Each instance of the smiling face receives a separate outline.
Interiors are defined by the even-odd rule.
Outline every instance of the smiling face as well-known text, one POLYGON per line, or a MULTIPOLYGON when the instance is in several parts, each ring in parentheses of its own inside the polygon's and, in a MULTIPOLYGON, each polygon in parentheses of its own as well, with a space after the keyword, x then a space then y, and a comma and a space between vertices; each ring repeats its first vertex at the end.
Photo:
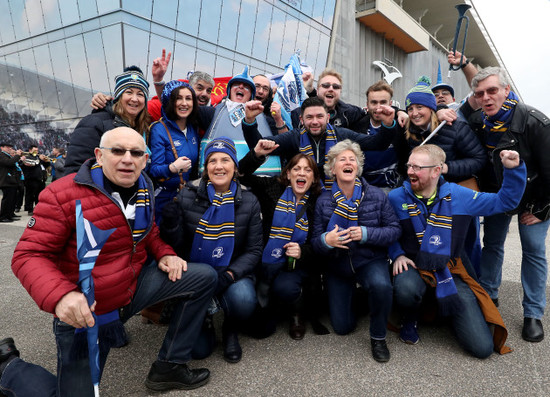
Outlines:
POLYGON ((234 176, 236 168, 235 164, 231 157, 227 154, 222 152, 214 152, 208 157, 206 166, 208 178, 212 183, 217 193, 222 193, 227 191, 234 176))
MULTIPOLYGON (((96 161, 102 166, 103 172, 107 179, 116 185, 127 188, 132 187, 138 179, 147 162, 148 156, 147 153, 140 157, 133 157, 128 150, 121 157, 114 154, 108 149, 95 148, 96 161)), ((143 137, 133 130, 126 127, 120 127, 106 132, 101 139, 101 147, 145 151, 145 143, 143 137)))
POLYGON ((191 92, 188 88, 184 87, 180 88, 178 93, 174 107, 174 113, 177 115, 178 119, 187 119, 191 113, 193 109, 193 97, 191 92))
POLYGON ((138 115, 145 107, 145 95, 142 90, 134 87, 130 87, 123 92, 119 100, 122 106, 123 111, 126 115, 132 119, 135 119, 138 115))
POLYGON ((317 96, 323 99, 326 105, 329 110, 333 110, 338 102, 341 96, 342 84, 340 80, 336 77, 331 75, 327 75, 322 78, 318 83, 317 96), (339 87, 335 89, 334 86, 339 87))
POLYGON ((428 125, 429 125, 431 120, 432 110, 425 106, 417 104, 413 104, 408 107, 407 112, 410 120, 413 124, 421 129, 427 129, 428 125))
POLYGON ((197 99, 199 106, 203 106, 207 105, 210 101, 213 88, 212 84, 209 83, 203 80, 199 80, 194 84, 193 88, 196 94, 197 99))
POLYGON ((265 76, 259 75, 253 78, 254 84, 255 82, 256 92, 255 99, 261 101, 262 103, 268 98, 270 90, 270 81, 265 76))
POLYGON ((414 193, 422 196, 426 198, 431 197, 436 188, 439 178, 441 166, 437 165, 436 167, 430 167, 436 165, 427 153, 411 153, 408 164, 413 166, 428 167, 431 168, 422 168, 415 172, 412 167, 408 167, 407 172, 411 187, 414 193))
POLYGON ((305 129, 313 136, 318 136, 325 132, 330 117, 325 108, 321 106, 310 106, 305 108, 302 115, 300 117, 305 129))
POLYGON ((231 85, 230 96, 230 100, 240 103, 245 103, 251 99, 251 88, 248 84, 241 82, 237 81, 231 85))
POLYGON ((387 106, 391 106, 391 96, 389 92, 384 90, 374 91, 369 92, 367 99, 367 104, 368 112, 371 118, 371 123, 375 126, 379 126, 382 121, 381 115, 378 115, 375 113, 382 105, 387 106))
POLYGON ((289 181, 293 191, 297 199, 300 200, 303 196, 311 187, 313 183, 314 179, 314 172, 310 165, 306 159, 302 158, 291 169, 287 171, 286 176, 289 181))
POLYGON ((494 116, 500 110, 510 91, 510 86, 502 87, 498 75, 492 75, 479 82, 477 87, 474 91, 474 96, 475 96, 484 113, 489 116, 494 116), (482 93, 483 95, 478 98, 475 93, 482 93), (489 94, 487 91, 497 91, 493 94, 489 94))
POLYGON ((357 175, 358 168, 358 164, 356 156, 354 152, 350 150, 346 150, 338 154, 335 158, 335 162, 332 168, 332 172, 335 178, 338 183, 348 182, 354 182, 357 175))

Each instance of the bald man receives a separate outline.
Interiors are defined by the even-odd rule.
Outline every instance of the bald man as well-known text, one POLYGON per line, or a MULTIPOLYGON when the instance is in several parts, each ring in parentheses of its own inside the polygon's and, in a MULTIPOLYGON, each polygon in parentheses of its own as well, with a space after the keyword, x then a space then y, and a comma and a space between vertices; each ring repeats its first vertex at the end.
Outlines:
POLYGON ((121 341, 100 337, 108 328, 111 335, 123 334, 123 323, 142 309, 167 298, 180 297, 157 358, 152 366, 145 383, 151 390, 191 389, 201 386, 209 380, 209 371, 205 369, 190 369, 186 364, 191 358, 191 349, 199 333, 207 307, 217 282, 216 273, 210 266, 184 262, 160 237, 153 218, 154 195, 152 183, 143 172, 147 161, 144 139, 131 128, 121 127, 106 132, 95 150, 95 159, 85 162, 76 174, 67 175, 45 189, 31 219, 16 248, 12 261, 12 269, 40 308, 55 315, 54 328, 59 360, 57 377, 40 367, 21 360, 12 338, 0 340, 0 392, 10 391, 16 395, 69 395, 94 396, 86 350, 79 360, 72 353, 75 330, 93 326, 97 320, 99 327, 100 370, 104 367, 110 347, 114 346, 121 341), (92 275, 95 285, 95 301, 90 308, 77 283, 79 268, 77 252, 75 209, 79 199, 84 218, 102 230, 114 229, 97 258, 92 275))

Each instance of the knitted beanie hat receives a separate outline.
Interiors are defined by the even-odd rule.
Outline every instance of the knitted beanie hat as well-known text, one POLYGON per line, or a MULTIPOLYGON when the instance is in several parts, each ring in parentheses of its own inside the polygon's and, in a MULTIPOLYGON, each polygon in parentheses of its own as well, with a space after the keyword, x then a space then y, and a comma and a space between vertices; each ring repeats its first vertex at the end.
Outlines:
POLYGON ((425 106, 435 111, 437 110, 436 100, 434 95, 430 88, 431 80, 425 76, 421 76, 418 80, 417 84, 411 89, 407 95, 405 103, 406 110, 413 104, 417 104, 425 106))
POLYGON ((226 154, 230 156, 235 163, 236 166, 238 166, 237 151, 234 143, 232 139, 226 136, 222 136, 212 140, 212 141, 208 143, 205 149, 205 155, 204 153, 205 162, 204 166, 206 167, 206 162, 208 158, 211 153, 221 152, 226 154))
POLYGON ((122 94, 126 89, 131 87, 140 89, 144 93, 146 102, 149 94, 149 84, 146 80, 140 68, 136 66, 132 66, 125 68, 123 73, 115 77, 115 82, 114 101, 116 102, 122 94))
POLYGON ((241 82, 247 84, 251 89, 251 99, 254 99, 256 91, 255 84, 251 77, 249 76, 248 71, 248 66, 246 66, 241 74, 236 75, 230 79, 227 85, 226 93, 228 97, 230 96, 230 92, 231 88, 234 83, 241 82))
POLYGON ((163 90, 161 94, 161 101, 163 108, 164 106, 165 109, 168 104, 170 97, 172 93, 176 88, 183 87, 187 88, 191 91, 194 92, 193 88, 187 83, 179 80, 172 80, 165 84, 163 90))

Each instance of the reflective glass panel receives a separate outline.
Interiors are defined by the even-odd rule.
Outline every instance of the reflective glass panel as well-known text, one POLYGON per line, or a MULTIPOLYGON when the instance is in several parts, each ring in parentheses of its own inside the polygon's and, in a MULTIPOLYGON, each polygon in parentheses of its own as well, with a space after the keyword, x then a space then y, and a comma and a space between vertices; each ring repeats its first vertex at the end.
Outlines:
POLYGON ((61 13, 62 25, 66 25, 78 22, 79 18, 79 13, 78 9, 77 2, 73 1, 60 1, 59 6, 61 13))
POLYGON ((217 42, 219 26, 220 24, 220 16, 222 0, 210 0, 205 2, 203 1, 201 5, 201 9, 199 31, 199 35, 201 39, 215 43, 217 42))
POLYGON ((167 26, 171 27, 175 27, 176 23, 177 11, 178 1, 161 1, 157 0, 153 2, 153 20, 167 26))
POLYGON ((120 4, 119 0, 96 0, 97 2, 97 6, 99 14, 102 14, 119 8, 120 4))
POLYGON ((80 16, 80 20, 82 21, 87 19, 92 18, 98 15, 97 9, 96 0, 78 0, 78 4, 80 16))
POLYGON ((41 0, 43 16, 45 22, 46 30, 50 30, 58 28, 62 26, 60 12, 58 2, 57 0, 41 0))
POLYGON ((204 71, 212 75, 213 75, 213 65, 215 65, 215 55, 211 53, 198 49, 196 55, 195 70, 204 71))
POLYGON ((126 10, 149 19, 151 18, 152 10, 152 2, 150 1, 122 0, 122 9, 126 10))
POLYGON ((198 32, 199 20, 199 12, 201 8, 202 0, 186 0, 179 2, 179 9, 177 17, 177 29, 192 35, 196 36, 198 32))
POLYGON ((256 11, 256 6, 255 1, 249 1, 243 0, 241 6, 241 13, 240 11, 236 51, 248 55, 252 55, 252 48, 255 29, 255 20, 257 16, 256 11))
POLYGON ((105 91, 113 93, 114 87, 115 76, 121 73, 123 69, 123 55, 122 51, 121 28, 122 25, 115 25, 107 27, 101 29, 101 32, 104 49, 106 56, 104 59, 107 65, 107 71, 108 89, 105 91))
POLYGON ((282 46, 284 35, 285 23, 286 15, 280 9, 273 7, 273 15, 271 25, 271 29, 268 43, 267 62, 277 66, 281 65, 280 64, 282 46))
POLYGON ((83 35, 83 38, 87 56, 87 62, 91 83, 91 87, 94 92, 98 92, 109 93, 109 84, 105 59, 106 59, 103 47, 103 40, 100 30, 90 32, 83 35))
MULTIPOLYGON (((223 3, 221 13, 221 19, 219 25, 219 31, 218 44, 229 49, 234 49, 237 35, 237 21, 239 20, 240 0, 223 0, 223 3)), ((251 35, 247 37, 249 44, 251 35)), ((239 30, 242 25, 239 24, 239 30)), ((253 31, 253 25, 252 27, 252 33, 253 31)))
POLYGON ((264 61, 266 60, 270 28, 271 24, 272 12, 273 7, 269 4, 261 0, 258 5, 258 11, 256 15, 255 31, 253 45, 253 49, 252 53, 254 58, 264 61))
MULTIPOLYGON (((176 42, 175 49, 172 60, 173 60, 172 65, 168 69, 167 75, 170 75, 169 79, 185 79, 187 76, 187 72, 194 70, 200 70, 202 69, 195 69, 195 48, 182 43, 176 42)), ((213 72, 210 66, 207 70, 202 70, 209 73, 213 72)), ((168 80, 168 76, 165 76, 165 80, 168 80)))

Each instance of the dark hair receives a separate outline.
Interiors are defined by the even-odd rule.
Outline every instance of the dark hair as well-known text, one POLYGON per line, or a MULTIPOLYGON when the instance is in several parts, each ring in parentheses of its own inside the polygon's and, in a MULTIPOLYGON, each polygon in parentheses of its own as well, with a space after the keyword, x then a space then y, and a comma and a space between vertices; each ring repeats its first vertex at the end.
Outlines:
POLYGON ((319 106, 323 107, 328 113, 328 110, 323 99, 319 97, 315 96, 316 97, 310 97, 304 100, 304 101, 301 106, 301 114, 303 114, 305 110, 309 107, 314 107, 319 106))
POLYGON ((199 107, 197 99, 196 94, 193 89, 184 86, 180 86, 172 90, 167 105, 164 109, 166 115, 170 120, 175 121, 178 119, 177 113, 175 109, 177 98, 181 89, 185 89, 189 90, 192 96, 193 109, 187 119, 187 123, 194 126, 198 126, 199 111, 199 107))
POLYGON ((30 145, 28 149, 29 153, 33 148, 37 148, 38 150, 38 146, 33 144, 34 145, 30 145))
MULTIPOLYGON (((210 153, 204 160, 204 168, 202 173, 199 178, 206 182, 210 181, 209 180, 207 167, 209 159, 210 159, 215 152, 214 153, 210 153)), ((233 177, 234 178, 238 180, 239 174, 240 176, 238 169, 238 164, 235 164, 235 171, 233 177)))
POLYGON ((303 153, 299 153, 290 159, 282 170, 280 175, 278 179, 281 184, 285 186, 290 186, 290 181, 287 176, 287 172, 291 170, 301 159, 305 159, 313 172, 313 182, 310 189, 312 195, 317 196, 320 194, 321 190, 320 177, 320 173, 316 163, 312 157, 307 155, 303 153))

